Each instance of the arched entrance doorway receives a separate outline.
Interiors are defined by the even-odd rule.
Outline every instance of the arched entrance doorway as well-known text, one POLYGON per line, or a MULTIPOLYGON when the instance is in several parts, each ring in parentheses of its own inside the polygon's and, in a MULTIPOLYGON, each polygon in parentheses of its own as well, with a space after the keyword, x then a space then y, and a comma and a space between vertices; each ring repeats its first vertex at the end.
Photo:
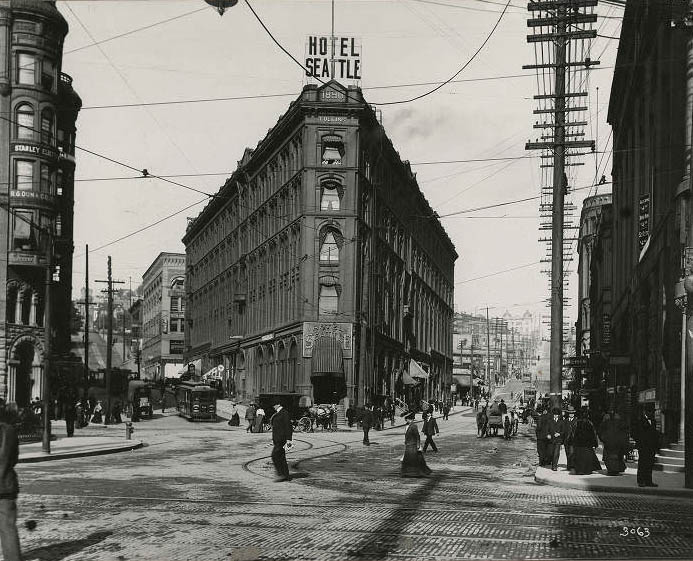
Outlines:
POLYGON ((13 349, 9 375, 8 401, 15 401, 19 407, 27 407, 30 403, 33 397, 41 397, 41 359, 34 343, 31 338, 26 338, 17 342, 13 349))

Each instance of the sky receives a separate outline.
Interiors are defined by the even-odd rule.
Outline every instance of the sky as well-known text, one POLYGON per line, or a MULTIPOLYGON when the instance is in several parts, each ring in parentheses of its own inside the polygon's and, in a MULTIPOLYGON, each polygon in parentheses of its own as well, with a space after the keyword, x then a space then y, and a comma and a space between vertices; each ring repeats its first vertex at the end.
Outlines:
MULTIPOLYGON (((184 252, 182 241, 188 218, 200 213, 206 193, 215 193, 236 167, 246 147, 255 147, 300 92, 306 80, 300 67, 278 48, 242 0, 222 16, 201 0, 59 0, 56 4, 71 28, 65 42, 62 71, 74 78, 73 86, 84 102, 77 125, 73 293, 77 296, 84 285, 84 247, 89 244, 91 288, 102 289, 92 281, 106 278, 107 255, 113 258, 113 277, 137 287, 144 272, 161 251, 184 252), (142 169, 180 184, 142 177, 142 169)), ((535 63, 535 50, 527 43, 526 2, 513 0, 483 48, 473 57, 496 24, 505 5, 505 0, 335 0, 335 35, 354 36, 362 43, 362 85, 366 99, 381 110, 383 127, 404 161, 409 159, 423 193, 441 220, 459 255, 455 268, 455 306, 458 311, 520 314, 526 310, 547 315, 548 277, 541 273, 546 250, 540 242, 538 200, 447 216, 451 213, 540 195, 541 176, 539 155, 525 150, 526 141, 535 138, 537 79, 521 65, 535 63), (423 94, 454 74, 473 59, 452 82, 420 100, 387 105, 423 94)), ((609 151, 608 100, 618 40, 623 9, 606 5, 597 7, 599 37, 592 42, 590 57, 602 61, 585 84, 588 123, 585 138, 597 140, 597 151, 609 151)), ((249 0, 256 12, 281 45, 301 61, 308 35, 330 33, 331 0, 249 0)), ((570 186, 589 188, 602 173, 610 180, 610 155, 586 156, 584 166, 571 168, 570 186)), ((579 189, 572 196, 577 224, 582 197, 595 190, 579 189)), ((578 279, 572 273, 567 294, 575 299, 578 279)), ((566 310, 566 319, 575 322, 574 306, 566 310)))

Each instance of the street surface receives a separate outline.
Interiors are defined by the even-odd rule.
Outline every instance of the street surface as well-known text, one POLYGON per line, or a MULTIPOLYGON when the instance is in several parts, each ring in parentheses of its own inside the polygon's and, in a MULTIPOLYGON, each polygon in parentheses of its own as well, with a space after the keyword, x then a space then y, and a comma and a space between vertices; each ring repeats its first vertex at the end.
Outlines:
MULTIPOLYGON (((371 432, 371 447, 362 446, 360 431, 295 433, 296 451, 289 455, 294 480, 285 484, 272 482, 270 434, 247 434, 243 428, 229 427, 224 423, 194 424, 170 414, 136 424, 135 437, 149 443, 144 449, 111 455, 19 465, 20 493, 18 522, 25 559, 46 561, 133 560, 198 560, 309 559, 313 560, 364 559, 690 559, 693 551, 693 515, 689 499, 640 497, 635 494, 598 494, 535 484, 535 445, 532 428, 520 424, 520 435, 509 441, 498 438, 477 439, 473 414, 467 407, 464 414, 453 414, 448 422, 440 419, 439 453, 425 453, 433 474, 429 479, 399 479, 399 459, 403 452, 403 428, 371 432), (638 528, 648 538, 629 531, 638 528)), ((85 429, 90 434, 122 434, 123 427, 85 429)))

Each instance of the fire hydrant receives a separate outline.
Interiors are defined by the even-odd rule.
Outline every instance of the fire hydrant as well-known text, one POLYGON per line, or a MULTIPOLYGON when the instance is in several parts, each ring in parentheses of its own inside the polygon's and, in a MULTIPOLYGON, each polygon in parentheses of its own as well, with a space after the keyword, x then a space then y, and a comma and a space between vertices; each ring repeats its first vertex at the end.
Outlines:
POLYGON ((128 420, 125 424, 125 435, 126 439, 130 440, 133 432, 134 432, 133 423, 129 421, 128 420))

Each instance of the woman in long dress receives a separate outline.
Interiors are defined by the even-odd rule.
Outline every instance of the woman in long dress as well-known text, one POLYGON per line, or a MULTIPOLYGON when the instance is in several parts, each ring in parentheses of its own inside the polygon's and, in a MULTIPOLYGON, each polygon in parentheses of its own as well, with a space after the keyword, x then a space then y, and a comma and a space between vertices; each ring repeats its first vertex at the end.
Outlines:
POLYGON ((431 470, 426 464, 421 447, 420 434, 418 428, 414 422, 415 413, 411 412, 404 415, 408 427, 405 436, 405 451, 402 460, 400 473, 401 477, 425 477, 431 474, 431 470))
POLYGON ((575 474, 580 475, 588 475, 595 471, 601 470, 601 466, 597 457, 594 449, 598 444, 594 428, 587 416, 583 413, 577 422, 573 436, 572 442, 574 449, 573 462, 575 474))

